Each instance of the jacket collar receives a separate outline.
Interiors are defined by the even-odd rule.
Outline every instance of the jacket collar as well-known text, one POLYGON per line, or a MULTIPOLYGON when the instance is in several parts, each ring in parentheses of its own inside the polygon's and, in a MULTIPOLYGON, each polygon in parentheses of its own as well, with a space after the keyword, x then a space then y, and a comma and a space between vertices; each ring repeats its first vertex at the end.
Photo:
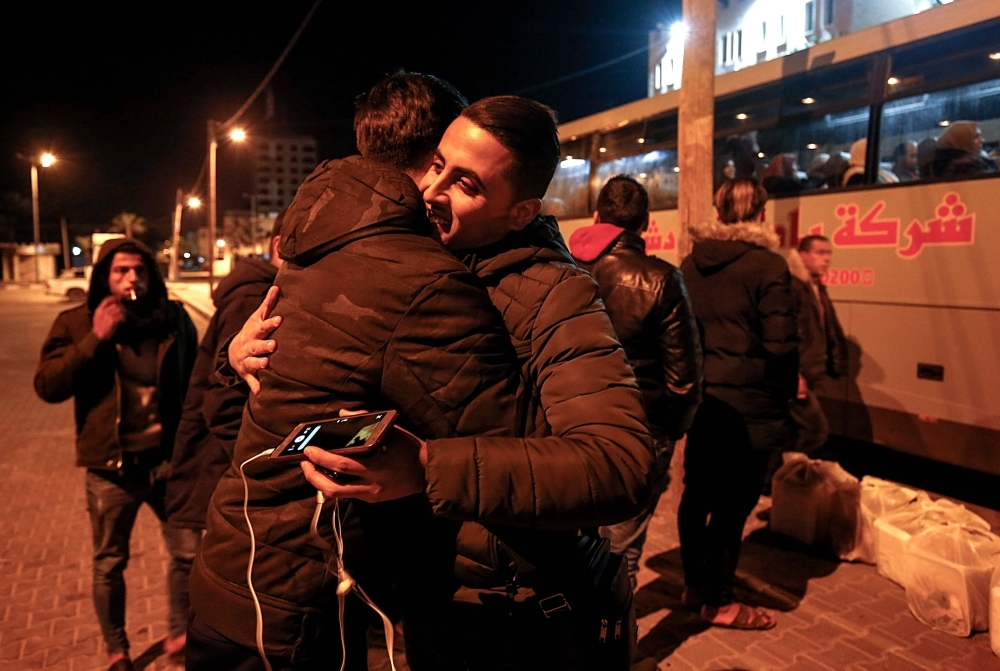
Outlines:
POLYGON ((463 257, 464 263, 478 276, 483 279, 499 275, 505 275, 515 268, 542 262, 561 262, 576 265, 567 248, 554 217, 540 215, 522 230, 509 233, 505 238, 498 242, 470 253, 463 257))
POLYGON ((738 241, 773 251, 778 249, 780 240, 770 224, 753 222, 740 222, 732 224, 724 224, 718 221, 712 221, 699 224, 692 224, 690 228, 691 239, 694 243, 711 240, 724 241, 738 241))

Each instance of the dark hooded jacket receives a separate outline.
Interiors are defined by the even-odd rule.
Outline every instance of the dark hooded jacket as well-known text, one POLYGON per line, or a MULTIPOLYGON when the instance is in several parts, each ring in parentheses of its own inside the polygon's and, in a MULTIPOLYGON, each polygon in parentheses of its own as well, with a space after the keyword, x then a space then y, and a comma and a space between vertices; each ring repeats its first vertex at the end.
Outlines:
POLYGON ((168 523, 178 527, 203 529, 209 500, 219 479, 232 462, 234 444, 238 434, 249 390, 244 386, 226 386, 215 376, 215 360, 220 344, 238 332, 244 323, 261 304, 277 273, 277 267, 263 260, 245 259, 238 263, 230 274, 221 280, 213 295, 216 310, 209 323, 199 347, 175 441, 166 493, 168 523))
POLYGON ((122 465, 122 450, 117 436, 120 417, 120 387, 117 345, 129 345, 151 337, 157 341, 159 415, 162 426, 160 454, 150 461, 170 459, 175 433, 180 419, 182 404, 195 356, 197 337, 193 324, 180 303, 168 300, 166 288, 150 253, 142 244, 130 239, 115 239, 105 243, 92 273, 87 302, 83 305, 63 312, 57 317, 42 347, 41 358, 34 381, 36 393, 45 401, 56 404, 74 397, 76 428, 76 462, 78 466, 103 470, 116 470, 122 465), (115 251, 127 243, 134 245, 146 263, 149 276, 149 286, 146 294, 135 303, 110 340, 101 342, 92 331, 92 313, 109 293, 108 276, 115 251))
POLYGON ((577 529, 619 522, 633 517, 647 500, 653 459, 641 392, 602 303, 596 282, 573 262, 553 217, 539 217, 528 227, 466 257, 465 261, 488 287, 492 301, 501 312, 521 366, 517 439, 480 436, 428 441, 427 494, 438 516, 477 522, 463 525, 459 546, 458 574, 467 585, 482 586, 495 584, 501 570, 492 540, 481 525, 487 525, 525 557, 553 561, 560 546, 552 530, 564 531, 574 538, 577 529))
POLYGON ((798 375, 797 307, 787 263, 775 250, 778 245, 777 237, 770 229, 754 223, 724 224, 714 223, 692 228, 693 250, 681 265, 695 314, 702 331, 704 358, 704 392, 732 406, 745 418, 754 449, 781 450, 793 439, 788 402, 796 396, 798 375))
POLYGON ((682 275, 676 267, 661 259, 646 254, 644 241, 640 235, 613 225, 604 223, 579 229, 571 236, 570 247, 575 258, 596 280, 611 321, 628 357, 643 393, 644 406, 654 433, 677 440, 689 429, 701 396, 701 378, 702 356, 698 332, 682 275))
MULTIPOLYGON (((485 290, 464 265, 430 237, 421 197, 411 178, 387 166, 358 157, 323 163, 301 186, 284 219, 279 252, 286 262, 275 278, 282 295, 273 313, 284 319, 276 334, 280 345, 260 375, 261 394, 249 396, 231 467, 222 477, 208 508, 206 536, 192 572, 190 589, 193 609, 210 627, 246 647, 254 649, 254 608, 246 581, 250 542, 243 511, 244 489, 238 466, 267 449, 273 448, 301 422, 337 415, 340 409, 397 409, 402 425, 427 438, 504 435, 515 424, 514 401, 518 381, 509 338, 485 290)), ((326 612, 337 612, 336 577, 328 572, 323 550, 310 537, 309 528, 316 495, 296 464, 270 466, 262 459, 246 467, 250 516, 258 544, 252 578, 263 609, 268 652, 288 660, 305 632, 326 612)), ((323 534, 332 542, 326 513, 323 534)))

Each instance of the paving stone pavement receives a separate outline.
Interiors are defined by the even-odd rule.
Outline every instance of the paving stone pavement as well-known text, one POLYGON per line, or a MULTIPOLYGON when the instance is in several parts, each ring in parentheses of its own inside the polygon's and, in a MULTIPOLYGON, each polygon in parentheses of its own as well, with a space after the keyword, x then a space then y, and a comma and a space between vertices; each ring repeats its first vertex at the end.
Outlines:
MULTIPOLYGON (((672 486, 664 496, 651 527, 636 600, 640 626, 640 652, 658 661, 658 669, 685 671, 793 671, 1000 670, 1000 660, 991 653, 986 633, 963 639, 938 632, 916 621, 909 613, 902 588, 880 577, 872 566, 834 562, 767 533, 765 520, 769 501, 764 497, 747 526, 748 539, 740 566, 743 582, 767 594, 741 590, 740 597, 779 609, 777 628, 767 632, 747 632, 708 628, 682 608, 679 601, 682 582, 675 516, 680 495, 680 449, 674 461, 672 486)), ((72 404, 46 405, 33 394, 32 379, 42 340, 56 314, 69 305, 35 290, 0 290, 0 426, 0 671, 44 668, 81 671, 106 669, 106 658, 91 599, 91 545, 81 469, 74 467, 72 404)), ((125 575, 128 589, 127 630, 141 669, 173 669, 157 652, 166 633, 166 553, 156 519, 148 509, 142 509, 133 532, 131 561, 125 575)))

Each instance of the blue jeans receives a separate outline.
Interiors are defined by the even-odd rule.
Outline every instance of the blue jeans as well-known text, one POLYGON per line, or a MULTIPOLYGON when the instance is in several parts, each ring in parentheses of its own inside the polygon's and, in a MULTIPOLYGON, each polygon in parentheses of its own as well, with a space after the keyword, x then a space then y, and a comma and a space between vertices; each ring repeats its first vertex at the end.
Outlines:
POLYGON ((86 474, 86 492, 93 537, 93 597, 95 608, 109 654, 129 651, 129 644, 125 631, 125 609, 126 589, 123 573, 128 563, 130 537, 139 508, 146 502, 161 521, 163 535, 170 558, 168 573, 169 635, 174 638, 186 632, 189 607, 188 578, 201 538, 200 530, 171 527, 165 524, 165 470, 161 467, 151 468, 136 467, 118 471, 101 471, 89 469, 86 474))
POLYGON ((674 450, 674 442, 670 438, 653 436, 653 444, 655 461, 651 481, 652 486, 650 499, 640 514, 629 520, 613 525, 600 528, 600 535, 610 540, 612 551, 625 556, 628 566, 628 574, 634 591, 636 587, 639 564, 649 525, 658 503, 669 484, 669 469, 674 450))

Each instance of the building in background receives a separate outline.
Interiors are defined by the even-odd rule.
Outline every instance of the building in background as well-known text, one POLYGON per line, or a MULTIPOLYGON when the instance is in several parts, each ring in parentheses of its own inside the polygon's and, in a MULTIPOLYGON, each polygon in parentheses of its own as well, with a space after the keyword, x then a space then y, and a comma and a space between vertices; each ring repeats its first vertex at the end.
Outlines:
POLYGON ((317 141, 312 137, 279 130, 273 127, 253 136, 254 188, 253 198, 257 214, 262 215, 281 212, 290 204, 300 184, 317 166, 317 141))
MULTIPOLYGON (((918 13, 942 4, 949 4, 952 0, 719 0, 716 21, 716 73, 721 74, 751 66, 763 61, 775 59, 837 37, 906 16, 918 13)), ((683 47, 686 30, 680 22, 670 25, 660 24, 650 34, 648 93, 650 97, 678 89, 681 83, 683 47)))

